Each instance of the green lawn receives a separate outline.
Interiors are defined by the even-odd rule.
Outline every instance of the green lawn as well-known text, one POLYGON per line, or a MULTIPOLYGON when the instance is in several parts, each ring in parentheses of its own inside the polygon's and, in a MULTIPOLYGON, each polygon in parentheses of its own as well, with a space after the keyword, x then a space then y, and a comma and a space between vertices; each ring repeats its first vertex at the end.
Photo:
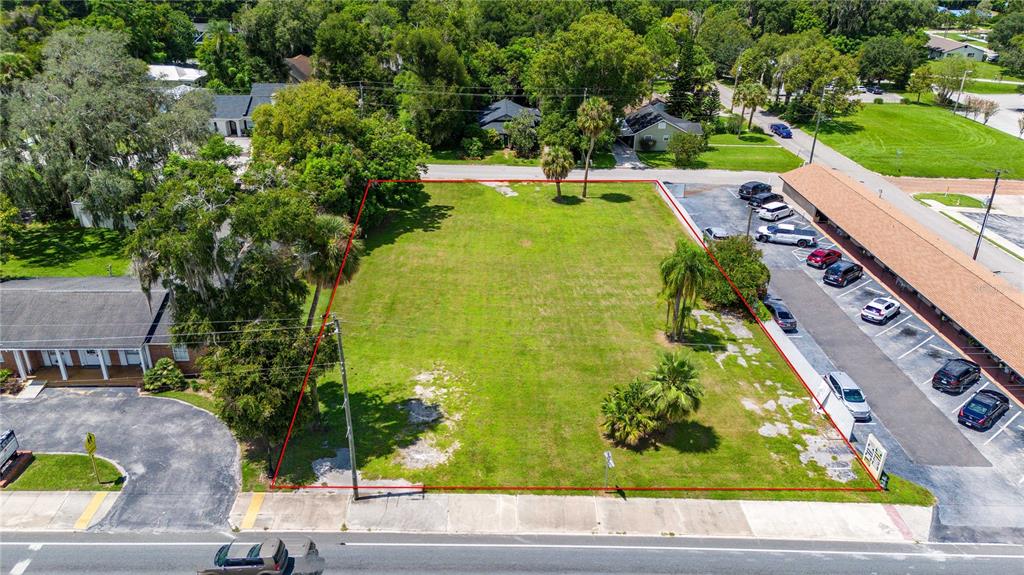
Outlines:
POLYGON ((115 231, 97 228, 83 228, 72 222, 58 222, 50 224, 30 224, 16 232, 10 260, 0 267, 0 277, 9 278, 48 276, 83 276, 108 275, 108 265, 113 275, 124 275, 128 267, 128 260, 123 253, 123 237, 115 231))
MULTIPOLYGON (((701 169, 752 170, 774 172, 783 172, 799 167, 803 163, 800 158, 775 143, 769 135, 748 133, 739 136, 732 134, 716 134, 709 137, 709 150, 703 153, 690 168, 701 169)), ((638 152, 639 159, 650 166, 658 168, 675 168, 673 155, 667 152, 638 152)))
POLYGON ((153 396, 180 400, 199 408, 208 411, 213 414, 217 414, 217 402, 212 396, 191 391, 166 391, 152 394, 153 396))
MULTIPOLYGON (((649 185, 592 184, 589 200, 555 203, 553 185, 514 185, 517 196, 509 198, 479 184, 428 184, 429 204, 409 211, 366 239, 367 253, 354 280, 341 290, 335 308, 343 322, 359 463, 367 478, 398 478, 438 485, 599 485, 603 480, 603 451, 612 450, 616 461, 614 481, 623 485, 679 485, 718 487, 868 487, 869 479, 856 467, 857 477, 845 485, 832 480, 819 465, 798 460, 807 435, 819 434, 827 423, 812 413, 805 391, 762 333, 748 322, 740 336, 714 319, 688 336, 708 394, 697 416, 672 428, 656 449, 636 451, 614 447, 599 433, 601 399, 614 385, 627 382, 653 366, 666 345, 659 336, 665 313, 659 298, 658 262, 684 232, 649 185), (422 440, 436 452, 451 450, 447 463, 421 468, 403 463, 403 451, 422 440), (407 409, 415 397, 442 406, 448 416, 427 426, 410 424, 407 409), (802 428, 774 438, 762 435, 757 428, 780 419, 802 428), (793 397, 789 410, 754 412, 742 400, 761 405, 793 397), (726 345, 750 346, 742 358, 722 354, 726 345)), ((315 480, 309 463, 345 445, 344 420, 336 374, 321 380, 320 395, 328 427, 326 434, 302 429, 291 440, 282 471, 282 482, 301 484, 315 480)), ((816 493, 816 500, 929 502, 930 494, 914 486, 886 494, 816 493)), ((565 184, 562 192, 578 197, 578 185, 565 184)), ((748 493, 716 493, 714 497, 748 497, 748 493)), ((766 497, 801 498, 808 496, 788 493, 766 497)))
POLYGON ((944 205, 954 207, 984 208, 985 204, 981 201, 973 197, 960 194, 930 193, 921 193, 913 195, 918 201, 927 200, 936 201, 944 205))
POLYGON ((955 115, 949 110, 927 103, 917 104, 867 104, 853 116, 822 123, 819 137, 826 144, 868 168, 886 175, 932 177, 991 178, 993 168, 1000 167, 1016 174, 1024 174, 1024 141, 980 123, 955 115))
POLYGON ((5 489, 10 490, 33 491, 120 491, 124 479, 118 469, 107 460, 97 457, 95 461, 101 483, 97 483, 88 455, 70 454, 35 454, 35 459, 17 480, 5 489))
POLYGON ((966 92, 980 94, 1016 94, 1022 86, 1021 84, 1002 83, 996 82, 972 81, 966 83, 964 90, 966 92))

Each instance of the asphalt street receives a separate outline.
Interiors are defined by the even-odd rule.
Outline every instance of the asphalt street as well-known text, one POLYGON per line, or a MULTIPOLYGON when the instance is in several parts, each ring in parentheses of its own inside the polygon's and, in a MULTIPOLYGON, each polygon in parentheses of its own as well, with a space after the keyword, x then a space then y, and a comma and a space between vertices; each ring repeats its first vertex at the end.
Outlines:
POLYGON ((92 529, 128 531, 140 530, 165 531, 227 528, 227 517, 240 485, 238 446, 229 430, 212 414, 179 401, 140 395, 134 388, 120 388, 77 390, 59 388, 45 390, 34 400, 0 399, 0 428, 16 430, 21 448, 39 452, 84 452, 83 442, 87 431, 97 436, 97 454, 112 460, 126 470, 127 480, 111 511, 92 529))
MULTIPOLYGON (((647 538, 604 536, 582 537, 550 536, 436 536, 397 534, 310 534, 326 563, 325 574, 350 573, 400 574, 470 573, 518 574, 523 573, 633 573, 789 575, 800 574, 842 575, 927 573, 964 575, 1018 572, 1024 558, 1024 547, 993 545, 890 544, 848 542, 820 543, 742 539, 647 538)), ((195 574, 197 568, 211 566, 216 549, 232 538, 227 534, 206 533, 183 536, 105 536, 101 534, 5 534, 0 544, 0 572, 21 575, 195 574)), ((238 537, 239 543, 257 543, 263 537, 247 534, 238 537)), ((292 532, 283 534, 265 534, 293 540, 305 535, 292 532)))

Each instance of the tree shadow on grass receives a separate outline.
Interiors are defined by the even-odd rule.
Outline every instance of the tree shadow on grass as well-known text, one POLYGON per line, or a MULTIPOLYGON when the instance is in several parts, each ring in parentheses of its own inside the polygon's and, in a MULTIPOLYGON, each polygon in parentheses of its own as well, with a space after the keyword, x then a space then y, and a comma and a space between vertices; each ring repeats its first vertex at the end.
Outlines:
POLYGON ((571 206, 582 204, 584 200, 577 196, 565 195, 553 197, 551 201, 554 203, 562 205, 571 206))
POLYGON ((661 440, 661 444, 683 453, 709 453, 715 451, 720 445, 721 439, 715 428, 690 420, 672 425, 661 440))
POLYGON ((608 202, 615 203, 624 203, 631 202, 634 200, 632 196, 628 194, 614 192, 612 193, 605 193, 596 197, 608 202))
MULTIPOLYGON (((409 421, 409 408, 428 409, 432 408, 417 399, 392 399, 385 388, 370 390, 350 391, 357 465, 361 465, 367 461, 392 456, 399 450, 413 444, 425 433, 444 423, 443 417, 414 424, 409 421)), ((327 429, 317 430, 307 426, 294 432, 284 458, 278 483, 298 485, 313 484, 317 479, 312 467, 313 460, 336 457, 338 448, 348 448, 341 384, 333 380, 319 383, 319 396, 324 406, 321 412, 327 429)))
POLYGON ((762 143, 768 140, 768 136, 757 134, 744 134, 739 136, 738 135, 738 139, 745 142, 751 142, 762 143))
POLYGON ((822 122, 819 129, 820 134, 830 134, 849 135, 858 133, 863 131, 864 127, 857 123, 851 120, 842 120, 832 119, 827 122, 822 122))
POLYGON ((393 244, 401 236, 407 233, 419 231, 435 231, 439 229, 442 222, 449 217, 455 207, 448 205, 428 205, 429 197, 425 192, 416 205, 406 209, 393 211, 389 216, 388 221, 369 232, 364 241, 365 255, 369 255, 376 249, 382 246, 393 244))

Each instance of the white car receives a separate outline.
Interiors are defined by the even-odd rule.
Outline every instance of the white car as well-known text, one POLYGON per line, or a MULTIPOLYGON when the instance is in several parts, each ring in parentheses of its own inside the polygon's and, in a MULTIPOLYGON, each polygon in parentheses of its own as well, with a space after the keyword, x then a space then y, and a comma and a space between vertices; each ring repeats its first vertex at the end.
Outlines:
POLYGON ((836 371, 826 374, 825 379, 835 396, 849 409, 855 420, 863 422, 871 420, 871 410, 861 389, 845 372, 836 371))
POLYGON ((900 313, 901 309, 900 303, 890 297, 883 297, 874 299, 861 309, 861 318, 866 321, 874 323, 883 324, 900 313))
POLYGON ((793 214, 793 210, 786 204, 781 202, 771 202, 760 207, 758 211, 758 217, 763 220, 770 221, 775 221, 789 216, 793 214))

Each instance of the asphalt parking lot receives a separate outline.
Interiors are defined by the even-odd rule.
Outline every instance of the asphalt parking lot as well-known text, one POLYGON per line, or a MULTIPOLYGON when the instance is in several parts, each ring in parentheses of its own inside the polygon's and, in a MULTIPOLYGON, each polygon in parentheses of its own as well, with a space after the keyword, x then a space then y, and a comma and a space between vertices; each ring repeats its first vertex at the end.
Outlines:
POLYGON ((21 448, 41 452, 84 452, 83 443, 87 431, 94 433, 97 439, 97 454, 112 460, 125 469, 128 477, 120 495, 108 514, 91 529, 102 531, 182 531, 224 529, 228 528, 228 515, 240 485, 238 447, 229 430, 212 414, 178 401, 141 395, 133 388, 96 388, 86 390, 46 389, 33 400, 3 399, 0 403, 0 429, 15 428, 21 448))
MULTIPOLYGON (((868 275, 843 289, 822 284, 822 271, 805 266, 804 259, 811 250, 776 244, 759 244, 772 274, 771 291, 784 299, 802 327, 792 337, 798 345, 801 338, 813 338, 840 370, 847 371, 862 387, 877 417, 916 464, 967 467, 993 466, 1006 480, 1024 488, 1024 418, 1016 405, 988 431, 980 432, 963 427, 955 421, 958 410, 977 390, 993 386, 986 378, 964 393, 956 396, 932 390, 930 378, 946 360, 960 355, 950 345, 910 311, 905 310, 883 326, 870 324, 859 319, 860 309, 873 298, 889 295, 888 290, 868 275)), ((736 195, 736 187, 690 187, 687 192, 675 195, 700 228, 714 226, 739 234, 746 233, 749 209, 736 195)), ((782 221, 800 228, 812 228, 804 218, 797 214, 782 221)), ((764 223, 754 215, 749 226, 752 231, 764 223)), ((834 247, 825 236, 818 247, 834 247)))

